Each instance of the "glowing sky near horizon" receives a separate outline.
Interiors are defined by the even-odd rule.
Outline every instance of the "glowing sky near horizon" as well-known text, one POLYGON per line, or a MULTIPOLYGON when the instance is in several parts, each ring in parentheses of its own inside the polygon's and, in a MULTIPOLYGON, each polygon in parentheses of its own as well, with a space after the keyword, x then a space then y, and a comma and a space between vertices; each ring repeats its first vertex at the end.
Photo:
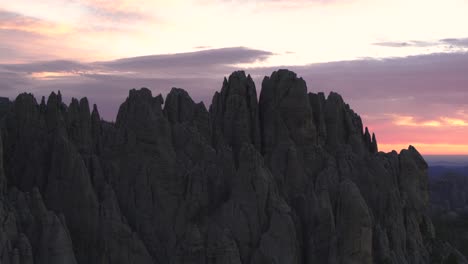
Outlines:
MULTIPOLYGON (((281 66, 299 67, 321 63, 318 71, 315 66, 299 68, 298 75, 307 75, 308 86, 314 90, 339 91, 355 110, 362 115, 364 123, 376 132, 381 150, 388 151, 414 145, 424 154, 468 154, 468 81, 461 73, 457 75, 446 71, 447 67, 435 70, 424 63, 425 72, 418 70, 418 61, 413 62, 412 75, 427 79, 423 81, 406 79, 404 74, 394 75, 400 65, 382 66, 382 71, 374 72, 361 66, 348 70, 345 63, 337 64, 341 70, 328 66, 328 62, 357 61, 373 58, 383 59, 397 57, 429 55, 437 53, 465 55, 468 50, 467 16, 468 4, 467 0, 266 0, 155 0, 151 1, 137 0, 20 0, 10 1, 0 0, 0 77, 5 76, 4 89, 0 80, 0 95, 12 96, 25 90, 46 95, 51 88, 66 85, 77 87, 88 83, 90 76, 138 76, 138 81, 125 83, 130 86, 161 84, 154 81, 147 84, 143 80, 159 78, 162 73, 167 73, 168 78, 182 78, 180 71, 145 69, 144 75, 139 68, 109 68, 104 62, 96 66, 95 62, 113 61, 118 59, 159 54, 173 54, 177 58, 182 53, 237 47, 254 48, 258 58, 233 60, 233 64, 243 68, 257 69, 281 66), (77 71, 73 65, 70 70, 40 67, 37 62, 64 60, 86 64, 86 80, 81 69, 77 71), (354 71, 367 70, 369 75, 375 76, 375 80, 366 82, 366 76, 355 76, 354 71), (9 66, 34 64, 34 70, 18 70, 9 66), (42 83, 33 88, 28 88, 31 80, 42 83), (396 87, 415 87, 411 93, 396 87), (428 103, 415 99, 420 95, 427 99, 428 103), (449 95, 443 94, 444 90, 453 95, 453 104, 449 95), (358 87, 367 85, 374 87, 363 90, 358 87), (385 102, 373 101, 381 97, 385 102), (347 75, 342 77, 332 73, 347 75)), ((93 88, 80 96, 104 98, 108 91, 99 91, 93 88)), ((461 64, 454 56, 453 69, 468 71, 468 64, 461 64)), ((205 99, 204 92, 183 86, 192 94, 200 94, 199 99, 205 99)), ((216 72, 214 67, 206 66, 214 74, 229 74, 226 72, 216 72)), ((70 90, 71 96, 78 96, 83 90, 70 90)), ((125 96, 116 92, 115 101, 121 101, 125 96)), ((267 75, 272 72, 258 71, 258 75, 267 75)), ((198 69, 193 65, 187 71, 198 69)), ((221 88, 216 85, 210 92, 221 88)), ((166 94, 170 87, 165 87, 166 94)))

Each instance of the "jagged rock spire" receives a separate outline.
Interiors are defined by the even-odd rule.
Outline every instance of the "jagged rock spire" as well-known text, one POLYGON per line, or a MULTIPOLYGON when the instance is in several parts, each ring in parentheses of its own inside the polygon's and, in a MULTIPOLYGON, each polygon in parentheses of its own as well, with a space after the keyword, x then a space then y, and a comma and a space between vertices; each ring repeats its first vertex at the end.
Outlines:
POLYGON ((377 153, 378 151, 378 146, 375 134, 373 132, 372 134, 371 147, 370 149, 371 153, 377 153))
POLYGON ((260 132, 258 116, 258 107, 256 90, 255 85, 250 75, 246 76, 244 71, 236 71, 231 74, 228 79, 224 78, 223 85, 220 93, 216 92, 213 98, 210 109, 210 113, 213 119, 214 133, 214 141, 215 145, 219 145, 226 144, 232 148, 236 156, 237 156, 243 143, 252 143, 256 148, 260 149, 260 132))
POLYGON ((302 78, 298 78, 295 73, 287 70, 279 70, 272 73, 271 77, 265 77, 262 83, 262 88, 259 102, 262 137, 262 153, 268 155, 272 152, 275 146, 286 140, 292 140, 295 144, 300 145, 315 144, 317 140, 316 129, 313 119, 312 111, 307 94, 307 87, 305 82, 302 78))

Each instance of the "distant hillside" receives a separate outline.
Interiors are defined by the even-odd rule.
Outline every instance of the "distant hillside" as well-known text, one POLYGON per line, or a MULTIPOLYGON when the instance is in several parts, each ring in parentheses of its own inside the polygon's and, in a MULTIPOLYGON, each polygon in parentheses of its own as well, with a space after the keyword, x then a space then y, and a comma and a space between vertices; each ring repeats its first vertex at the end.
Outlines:
POLYGON ((468 166, 468 156, 466 155, 424 155, 424 158, 430 167, 434 166, 451 167, 464 167, 468 166))
POLYGON ((433 166, 429 165, 428 173, 430 178, 438 178, 448 174, 451 174, 464 175, 468 176, 468 166, 450 166, 452 167, 444 166, 433 166))
POLYGON ((464 255, 468 255, 468 175, 466 167, 454 167, 450 168, 437 166, 429 168, 430 174, 430 189, 431 211, 431 215, 437 236, 449 242, 461 251, 464 255))

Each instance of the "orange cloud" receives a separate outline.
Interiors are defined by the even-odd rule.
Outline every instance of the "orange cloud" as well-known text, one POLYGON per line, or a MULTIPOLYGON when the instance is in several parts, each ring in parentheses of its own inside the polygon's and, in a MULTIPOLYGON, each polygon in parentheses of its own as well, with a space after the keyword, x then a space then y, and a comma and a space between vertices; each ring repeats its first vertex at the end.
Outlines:
POLYGON ((468 125, 468 121, 464 121, 466 120, 456 118, 442 117, 441 119, 447 124, 451 126, 456 126, 467 127, 468 125))
POLYGON ((32 77, 32 78, 42 80, 51 80, 68 77, 80 76, 80 74, 75 72, 34 72, 29 75, 32 77))
POLYGON ((390 115, 393 117, 393 123, 398 126, 408 126, 429 127, 438 127, 443 126, 441 122, 437 120, 417 121, 415 117, 411 116, 394 115, 390 115))
POLYGON ((436 119, 430 120, 424 120, 418 121, 416 117, 412 116, 397 115, 391 114, 393 115, 389 115, 393 118, 393 124, 399 126, 403 126, 426 127, 451 127, 449 126, 458 127, 463 127, 468 126, 468 121, 457 117, 440 117, 436 119))

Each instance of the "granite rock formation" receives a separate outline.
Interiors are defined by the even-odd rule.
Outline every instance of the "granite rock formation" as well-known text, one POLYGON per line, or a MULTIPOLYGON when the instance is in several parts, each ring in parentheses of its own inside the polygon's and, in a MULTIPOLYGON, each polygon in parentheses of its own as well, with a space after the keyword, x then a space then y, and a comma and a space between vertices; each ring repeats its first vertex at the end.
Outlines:
POLYGON ((253 79, 240 70, 224 80, 221 91, 215 93, 209 110, 203 103, 195 103, 186 91, 174 87, 164 100, 161 95, 153 96, 149 89, 131 90, 127 99, 120 107, 115 123, 102 121, 95 105, 91 111, 87 98, 73 99, 69 105, 65 104, 59 91, 38 103, 31 94, 20 94, 14 101, 0 100, 1 139, 0 158, 0 264, 99 263, 164 263, 300 264, 324 263, 339 264, 370 263, 409 264, 438 263, 455 259, 459 263, 467 263, 464 257, 448 244, 438 240, 428 214, 428 190, 427 165, 415 148, 389 153, 378 152, 376 136, 363 126, 361 119, 338 94, 309 93, 305 81, 289 70, 279 70, 264 79, 259 97, 253 79))

